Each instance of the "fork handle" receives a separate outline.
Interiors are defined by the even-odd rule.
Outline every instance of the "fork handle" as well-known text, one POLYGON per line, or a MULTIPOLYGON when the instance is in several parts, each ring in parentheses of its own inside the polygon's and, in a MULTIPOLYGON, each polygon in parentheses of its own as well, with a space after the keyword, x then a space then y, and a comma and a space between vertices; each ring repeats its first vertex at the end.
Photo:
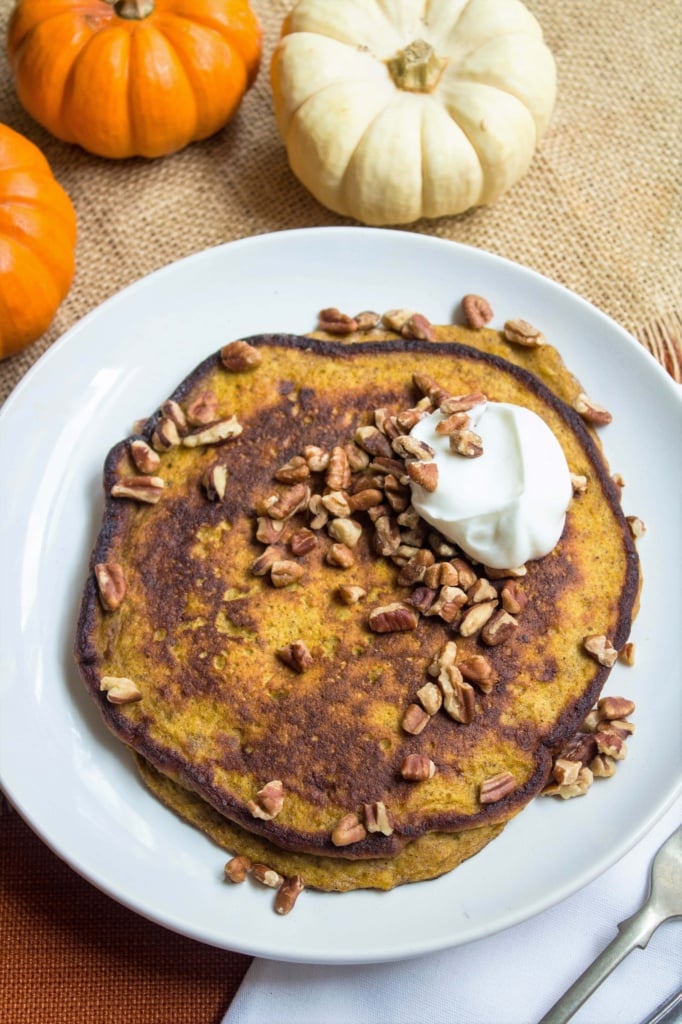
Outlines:
POLYGON ((542 1019, 538 1024, 563 1024, 571 1018, 600 984, 626 956, 636 947, 645 947, 656 929, 666 917, 661 915, 649 902, 618 926, 618 934, 542 1019))

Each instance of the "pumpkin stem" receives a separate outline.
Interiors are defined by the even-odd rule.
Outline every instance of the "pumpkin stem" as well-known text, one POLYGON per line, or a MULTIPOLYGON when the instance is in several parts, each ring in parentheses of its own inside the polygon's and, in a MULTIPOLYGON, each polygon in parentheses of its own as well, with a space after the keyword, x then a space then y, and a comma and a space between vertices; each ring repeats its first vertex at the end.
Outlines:
POLYGON ((397 87, 406 91, 423 92, 430 92, 435 88, 447 63, 447 59, 439 58, 434 49, 429 43, 422 39, 417 39, 400 51, 387 61, 387 65, 392 78, 397 87))
POLYGON ((115 12, 119 17, 130 20, 142 20, 150 15, 154 9, 154 0, 104 0, 113 7, 115 12))

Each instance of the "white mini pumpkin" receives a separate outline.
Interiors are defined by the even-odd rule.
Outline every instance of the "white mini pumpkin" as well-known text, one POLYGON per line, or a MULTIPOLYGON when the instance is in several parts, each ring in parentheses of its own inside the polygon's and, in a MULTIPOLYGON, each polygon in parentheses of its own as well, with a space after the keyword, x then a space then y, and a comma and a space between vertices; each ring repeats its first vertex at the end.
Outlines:
POLYGON ((318 201, 338 213, 370 225, 399 224, 460 213, 475 205, 492 203, 526 172, 553 109, 556 89, 555 64, 536 19, 519 0, 300 0, 284 22, 282 36, 272 58, 271 75, 275 114, 293 172, 318 201))

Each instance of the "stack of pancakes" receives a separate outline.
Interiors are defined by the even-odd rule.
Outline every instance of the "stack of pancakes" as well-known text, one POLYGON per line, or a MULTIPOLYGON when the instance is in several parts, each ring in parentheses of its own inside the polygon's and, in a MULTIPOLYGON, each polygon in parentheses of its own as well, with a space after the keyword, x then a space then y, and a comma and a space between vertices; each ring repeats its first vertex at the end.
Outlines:
POLYGON ((638 559, 619 495, 594 433, 573 407, 580 388, 550 345, 529 349, 511 346, 495 330, 436 327, 436 341, 409 340, 377 329, 343 339, 268 334, 241 340, 208 357, 134 434, 116 445, 105 460, 105 518, 92 558, 77 631, 76 657, 85 684, 111 731, 133 750, 143 779, 161 800, 225 847, 324 890, 382 887, 438 876, 485 846, 546 784, 554 756, 576 733, 601 692, 610 669, 584 650, 585 636, 603 636, 616 652, 628 639, 639 592, 638 559), (571 473, 587 482, 570 504, 562 537, 550 555, 521 567, 494 572, 472 562, 412 514, 407 478, 390 443, 437 394, 478 394, 530 408, 544 419, 562 445, 571 473), (511 606, 513 625, 496 639, 462 625, 469 609, 488 600, 494 615, 511 606), (449 658, 460 701, 445 710, 442 667, 449 658), (458 598, 439 615, 446 581, 458 598), (414 729, 407 710, 416 707, 420 727, 414 729))

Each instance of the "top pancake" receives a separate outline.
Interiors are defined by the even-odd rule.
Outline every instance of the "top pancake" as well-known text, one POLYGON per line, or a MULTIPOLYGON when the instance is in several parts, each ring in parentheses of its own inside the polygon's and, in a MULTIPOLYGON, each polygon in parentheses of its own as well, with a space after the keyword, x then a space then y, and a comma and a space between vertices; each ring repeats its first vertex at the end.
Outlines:
MULTIPOLYGON (((117 610, 104 610, 92 572, 84 593, 75 652, 85 683, 112 731, 163 773, 191 789, 229 819, 287 850, 355 858, 393 856, 408 842, 431 831, 458 831, 506 820, 539 792, 548 777, 552 754, 575 733, 598 696, 609 672, 582 648, 585 635, 605 635, 618 650, 629 635, 639 584, 637 557, 616 489, 597 445, 579 416, 535 377, 495 355, 462 345, 386 339, 349 345, 286 335, 265 335, 246 340, 263 355, 260 367, 243 373, 225 370, 217 353, 199 366, 171 396, 185 411, 207 390, 217 396, 217 419, 235 416, 243 431, 231 440, 190 447, 180 442, 163 454, 157 474, 166 484, 156 505, 110 495, 116 480, 136 474, 128 437, 110 452, 105 467, 106 514, 91 562, 121 565, 127 593, 117 610), (530 564, 519 583, 528 600, 512 638, 497 646, 483 646, 479 635, 460 637, 457 624, 422 615, 415 630, 378 634, 368 627, 369 611, 396 601, 407 603, 414 588, 397 585, 398 565, 374 551, 374 525, 365 511, 352 514, 362 528, 351 568, 328 565, 325 556, 333 541, 323 526, 312 551, 296 557, 289 548, 290 535, 310 522, 305 510, 288 520, 276 545, 305 571, 299 580, 280 589, 251 569, 266 545, 256 539, 256 511, 268 496, 287 493, 291 486, 274 481, 275 471, 312 444, 327 450, 351 442, 358 426, 375 422, 374 409, 404 410, 421 397, 412 384, 413 372, 426 374, 454 394, 482 391, 491 399, 524 405, 541 415, 558 437, 572 472, 588 477, 587 491, 572 500, 563 536, 552 554, 530 564), (476 688, 474 720, 463 725, 439 710, 417 736, 402 729, 403 714, 427 681, 430 659, 452 638, 457 642, 457 663, 482 652, 493 667, 495 684, 487 694, 476 688), (341 817, 383 803, 392 818, 392 834, 372 833, 339 849, 330 837, 341 817), (285 801, 272 821, 254 816, 248 802, 271 780, 281 780, 285 801), (137 702, 114 705, 100 689, 104 677, 131 678, 142 693, 137 702), (409 753, 423 753, 436 764, 436 775, 422 782, 404 781, 399 770, 409 753), (298 674, 274 652, 302 639, 312 654, 312 664, 298 674), (495 803, 480 802, 482 783, 503 772, 513 775, 513 790, 495 803), (203 479, 217 462, 229 471, 224 499, 210 500, 203 479), (339 584, 359 584, 368 595, 350 607, 338 601, 339 584)), ((138 436, 150 440, 163 415, 157 411, 138 436)), ((315 494, 325 491, 324 471, 305 481, 315 494)), ((499 342, 494 332, 475 332, 479 339, 499 342)))

